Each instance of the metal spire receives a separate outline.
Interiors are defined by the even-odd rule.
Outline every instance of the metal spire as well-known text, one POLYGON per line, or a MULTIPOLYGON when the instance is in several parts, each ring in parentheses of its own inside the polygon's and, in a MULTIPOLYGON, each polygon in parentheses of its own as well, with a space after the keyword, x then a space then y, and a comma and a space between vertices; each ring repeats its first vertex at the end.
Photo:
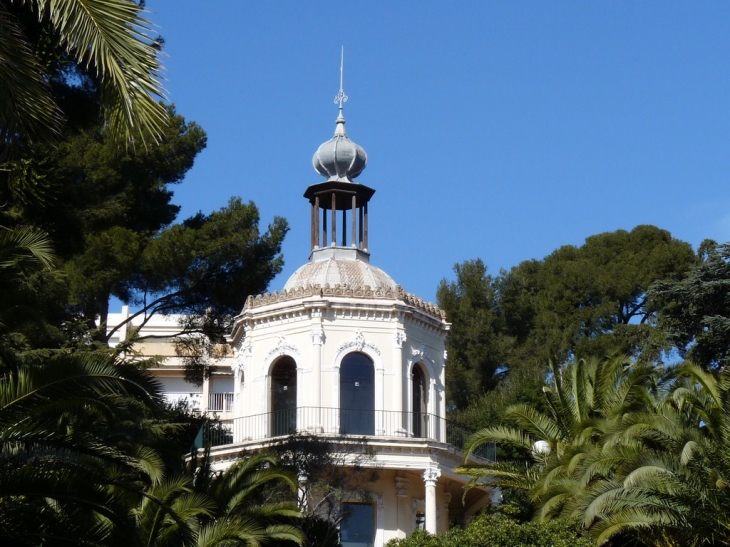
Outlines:
POLYGON ((340 87, 339 91, 334 100, 335 104, 339 104, 340 117, 342 117, 343 104, 348 101, 347 95, 345 95, 343 87, 344 58, 344 46, 342 46, 341 56, 340 79, 340 87))

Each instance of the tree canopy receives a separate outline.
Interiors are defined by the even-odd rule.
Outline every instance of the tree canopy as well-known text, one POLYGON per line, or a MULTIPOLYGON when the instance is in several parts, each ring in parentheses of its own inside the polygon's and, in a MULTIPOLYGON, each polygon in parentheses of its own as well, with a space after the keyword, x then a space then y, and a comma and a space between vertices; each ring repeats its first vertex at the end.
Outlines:
POLYGON ((563 246, 541 260, 528 260, 494 277, 487 274, 486 265, 480 260, 468 261, 455 266, 456 281, 441 281, 437 295, 438 301, 452 323, 452 330, 448 340, 447 398, 456 408, 463 409, 472 401, 519 377, 529 382, 536 377, 541 384, 550 360, 565 362, 575 354, 602 356, 617 350, 634 356, 641 361, 659 362, 668 346, 662 330, 655 328, 658 311, 647 301, 649 289, 654 282, 681 280, 698 260, 690 245, 671 237, 670 232, 651 226, 638 226, 631 231, 619 230, 589 237, 582 246, 563 246))
POLYGON ((700 250, 701 262, 695 265, 684 279, 657 282, 648 293, 659 311, 659 324, 667 333, 668 339, 679 351, 681 355, 707 368, 724 367, 730 364, 730 244, 719 244, 709 240, 702 243, 700 250))

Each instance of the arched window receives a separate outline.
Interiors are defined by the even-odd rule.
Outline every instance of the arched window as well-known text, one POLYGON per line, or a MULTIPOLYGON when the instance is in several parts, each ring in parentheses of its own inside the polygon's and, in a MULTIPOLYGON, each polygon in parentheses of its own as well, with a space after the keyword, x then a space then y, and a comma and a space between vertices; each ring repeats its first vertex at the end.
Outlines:
POLYGON ((419 438, 428 437, 428 428, 427 399, 428 396, 426 376, 422 367, 419 363, 413 366, 412 379, 412 435, 419 438))
POLYGON ((360 353, 351 353, 343 358, 340 369, 340 430, 342 434, 365 435, 374 435, 375 418, 374 413, 375 392, 374 379, 374 366, 372 361, 367 355, 360 353))
POLYGON ((279 359, 272 368, 271 377, 271 436, 288 435, 296 431, 297 388, 297 379, 296 362, 290 357, 286 356, 279 359))

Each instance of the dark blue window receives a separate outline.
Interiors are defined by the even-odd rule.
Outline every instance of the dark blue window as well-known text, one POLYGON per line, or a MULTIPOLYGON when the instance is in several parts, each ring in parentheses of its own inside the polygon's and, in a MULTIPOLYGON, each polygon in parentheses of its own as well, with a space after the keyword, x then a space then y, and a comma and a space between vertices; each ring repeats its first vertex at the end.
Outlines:
POLYGON ((374 382, 374 368, 372 360, 366 355, 361 353, 353 353, 347 355, 342 361, 340 371, 340 429, 342 434, 361 435, 374 435, 374 393, 375 389, 374 382))

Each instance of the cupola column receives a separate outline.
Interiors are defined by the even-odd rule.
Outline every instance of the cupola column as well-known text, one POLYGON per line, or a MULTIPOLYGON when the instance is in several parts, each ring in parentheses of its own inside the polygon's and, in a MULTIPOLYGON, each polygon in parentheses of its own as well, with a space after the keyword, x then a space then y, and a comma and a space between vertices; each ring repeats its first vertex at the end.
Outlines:
POLYGON ((353 195, 352 198, 351 223, 351 246, 356 248, 357 244, 356 236, 357 212, 356 208, 357 202, 356 195, 353 195))
POLYGON ((366 202, 363 207, 364 213, 364 246, 363 251, 369 251, 368 230, 368 205, 366 202))
POLYGON ((331 245, 336 246, 337 230, 336 222, 337 202, 337 196, 334 191, 332 194, 332 219, 331 226, 332 224, 331 234, 332 232, 331 241, 331 245))

